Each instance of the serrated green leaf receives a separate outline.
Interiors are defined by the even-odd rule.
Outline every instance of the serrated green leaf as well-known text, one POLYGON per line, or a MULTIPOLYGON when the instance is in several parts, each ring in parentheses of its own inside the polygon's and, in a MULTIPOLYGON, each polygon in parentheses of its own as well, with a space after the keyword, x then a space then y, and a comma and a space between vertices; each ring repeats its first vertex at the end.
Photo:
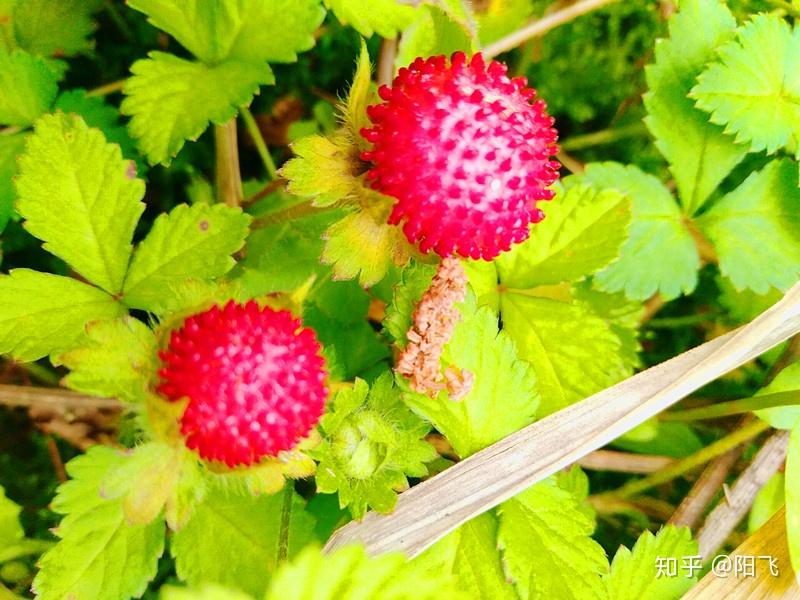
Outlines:
POLYGON ((270 62, 294 62, 298 52, 310 49, 314 44, 313 32, 322 21, 325 13, 318 0, 240 0, 236 2, 210 2, 203 0, 129 0, 129 6, 146 14, 154 26, 168 33, 203 62, 212 65, 228 61, 241 61, 253 63, 270 62))
POLYGON ((45 60, 21 50, 16 50, 10 53, 0 48, 0 124, 27 127, 40 116, 48 111, 58 91, 58 76, 45 60))
POLYGON ((399 44, 395 63, 396 67, 408 66, 415 58, 443 54, 448 56, 457 51, 463 51, 469 54, 479 49, 477 40, 472 37, 471 32, 466 29, 465 24, 456 22, 441 8, 424 3, 420 8, 414 20, 404 31, 399 44))
POLYGON ((317 135, 302 138, 293 144, 292 149, 296 157, 289 160, 281 169, 281 175, 288 180, 287 191, 299 196, 312 198, 314 206, 326 206, 357 197, 363 186, 360 180, 353 172, 354 166, 358 164, 358 149, 350 144, 348 137, 342 134, 335 134, 329 138, 317 135))
POLYGON ((19 515, 21 511, 21 507, 6 497, 4 489, 0 485, 0 548, 5 548, 24 538, 24 531, 19 521, 19 515))
POLYGON ((531 363, 536 374, 538 388, 542 398, 539 415, 544 416, 622 380, 631 373, 632 367, 621 352, 622 342, 606 320, 592 313, 584 306, 544 297, 529 296, 517 293, 503 293, 501 297, 500 308, 504 330, 516 344, 520 357, 531 363))
POLYGON ((486 512, 467 522, 412 560, 411 566, 427 574, 447 573, 454 576, 460 589, 471 598, 485 598, 495 600, 519 600, 519 597, 505 575, 498 547, 497 533, 498 525, 497 516, 492 512, 486 512))
POLYGON ((392 265, 402 266, 409 260, 411 248, 400 228, 387 224, 387 218, 385 198, 372 191, 373 204, 362 208, 352 213, 330 226, 324 235, 325 243, 321 261, 332 266, 335 279, 352 279, 357 277, 361 286, 368 287, 382 280, 392 265))
POLYGON ((180 588, 173 586, 165 586, 161 588, 159 596, 160 600, 252 600, 252 596, 233 589, 211 584, 208 584, 197 588, 180 588))
POLYGON ((405 347, 407 343, 406 334, 413 324, 412 316, 416 306, 424 293, 429 287, 436 272, 436 266, 416 262, 412 262, 402 273, 401 280, 394 288, 392 302, 387 308, 386 314, 383 324, 386 331, 394 340, 396 345, 401 348, 405 347))
POLYGON ((262 597, 271 573, 277 567, 279 555, 293 557, 313 536, 313 519, 304 509, 304 502, 288 485, 283 492, 273 495, 249 496, 229 494, 219 489, 211 488, 188 522, 172 537, 171 552, 175 559, 178 576, 189 584, 216 583, 247 592, 256 597, 262 597), (288 519, 288 538, 283 538, 281 531, 283 518, 288 519), (228 560, 233 552, 238 557, 235 562, 228 560), (286 494, 291 494, 288 509, 285 500, 286 494), (280 549, 282 539, 286 539, 287 547, 280 549))
POLYGON ((385 38, 395 38, 398 32, 406 28, 414 18, 416 11, 414 7, 392 0, 324 0, 327 7, 333 11, 339 21, 346 25, 350 25, 365 37, 371 37, 374 32, 385 38))
POLYGON ((791 27, 785 20, 776 15, 758 14, 739 30, 736 40, 728 42, 718 50, 719 61, 710 65, 698 78, 698 82, 691 92, 691 96, 697 100, 697 106, 711 114, 711 121, 725 126, 726 133, 735 134, 737 142, 749 144, 751 152, 766 150, 769 154, 786 147, 800 156, 800 62, 800 29, 791 27))
POLYGON ((729 317, 736 323, 747 323, 776 303, 784 295, 778 290, 771 288, 766 294, 757 294, 750 289, 736 290, 730 280, 719 275, 716 279, 716 284, 720 290, 719 301, 722 306, 727 312, 729 317))
POLYGON ((125 463, 126 457, 121 452, 107 447, 95 446, 86 453, 70 462, 66 468, 72 479, 61 486, 53 503, 53 510, 65 515, 56 533, 61 540, 40 559, 40 570, 32 583, 37 596, 43 600, 60 600, 67 598, 78 600, 114 600, 142 595, 148 583, 156 574, 158 560, 164 549, 164 523, 159 518, 147 525, 130 526, 126 523, 121 501, 101 498, 100 483, 104 477, 125 463))
POLYGON ((477 308, 473 297, 460 308, 462 319, 455 327, 453 334, 442 355, 442 367, 453 365, 472 374, 474 378, 470 391, 459 401, 449 400, 446 392, 442 391, 434 398, 410 391, 404 392, 404 400, 411 408, 430 421, 449 440, 460 457, 465 458, 533 422, 540 400, 536 387, 536 382, 531 366, 519 358, 514 344, 506 332, 499 332, 496 315, 486 307, 477 308))
POLYGON ((236 264, 231 255, 243 247, 251 218, 239 209, 219 204, 215 205, 196 204, 191 206, 183 204, 176 207, 169 213, 158 217, 147 237, 136 247, 124 285, 122 301, 132 307, 157 312, 168 299, 170 286, 190 279, 209 280, 222 276, 236 264))
POLYGON ((353 281, 334 281, 328 280, 314 290, 309 296, 303 310, 303 322, 314 329, 326 352, 333 351, 341 369, 335 374, 343 380, 350 380, 390 356, 389 350, 379 334, 374 331, 367 319, 370 302, 370 298, 366 291, 353 281))
POLYGON ((700 565, 697 544, 692 538, 688 528, 683 527, 665 526, 655 536, 647 530, 638 539, 631 551, 622 545, 614 556, 609 574, 604 577, 609 600, 638 600, 644 598, 655 600, 677 600, 698 580, 698 569, 688 576, 686 572, 681 572, 679 576, 658 576, 658 559, 674 558, 682 568, 686 559, 697 557, 694 564, 700 565))
POLYGON ((143 323, 129 316, 113 320, 97 321, 87 326, 85 340, 82 345, 61 356, 58 361, 72 371, 64 379, 64 384, 74 390, 100 396, 117 398, 130 402, 140 402, 146 397, 149 384, 157 370, 157 345, 154 333, 143 323))
POLYGON ((498 507, 499 519, 498 536, 508 574, 514 581, 522 599, 553 598, 568 600, 605 599, 606 595, 601 577, 609 567, 603 548, 590 537, 595 524, 580 508, 578 500, 569 492, 556 486, 553 481, 543 481, 498 507), (537 554, 535 560, 530 559, 533 551, 537 554))
POLYGON ((136 177, 132 162, 123 160, 119 146, 107 143, 100 130, 89 128, 79 117, 57 114, 45 116, 36 123, 34 135, 28 138, 25 152, 19 160, 20 174, 16 182, 18 212, 26 220, 25 227, 32 234, 45 242, 44 248, 67 262, 84 277, 112 294, 121 291, 132 248, 131 243, 134 229, 143 210, 144 183, 136 177))
POLYGON ((785 503, 785 475, 781 472, 777 472, 764 485, 755 496, 753 503, 748 516, 747 527, 747 531, 749 535, 753 534, 771 518, 785 503))
POLYGON ((594 279, 596 286, 606 292, 624 292, 627 297, 636 300, 644 300, 657 293, 667 300, 692 292, 696 286, 700 262, 696 247, 691 235, 683 224, 680 212, 669 191, 654 177, 641 171, 633 165, 626 166, 611 162, 588 164, 585 173, 573 180, 587 182, 600 189, 614 188, 630 197, 632 204, 632 218, 629 237, 622 247, 620 258, 600 272, 594 279))
POLYGON ((293 561, 282 566, 274 576, 264 600, 443 600, 465 600, 448 576, 441 573, 422 574, 408 565, 400 553, 389 553, 369 558, 361 546, 350 545, 324 556, 317 547, 308 547, 293 561))
POLYGON ((730 279, 736 289, 748 288, 759 294, 767 293, 771 286, 785 291, 800 278, 800 194, 797 164, 788 159, 774 160, 760 171, 752 173, 739 187, 722 198, 696 222, 715 246, 722 274, 730 279))
POLYGON ((800 573, 800 423, 793 428, 790 436, 786 461, 785 476, 786 527, 791 564, 795 574, 800 573))
POLYGON ((0 354, 10 355, 17 361, 28 362, 71 349, 84 334, 85 327, 88 322, 100 319, 114 318, 124 313, 124 308, 105 292, 73 279, 24 269, 14 269, 7 275, 0 275, 0 305, 3 309, 0 319, 0 354))
POLYGON ((137 169, 140 173, 145 170, 146 164, 136 150, 134 142, 129 135, 127 129, 120 121, 120 115, 117 108, 105 102, 102 97, 88 96, 85 90, 79 89, 73 89, 59 95, 54 104, 54 110, 59 110, 66 113, 74 113, 80 116, 88 126, 100 129, 108 142, 119 144, 123 157, 137 162, 137 169))
POLYGON ((708 115, 695 107, 688 94, 705 65, 715 57, 715 49, 733 37, 737 22, 724 2, 717 0, 688 0, 681 2, 679 12, 670 19, 670 39, 656 42, 655 63, 645 68, 649 91, 642 97, 648 112, 645 123, 655 138, 655 143, 670 165, 682 203, 688 215, 694 214, 719 184, 743 158, 747 152, 746 146, 737 145, 720 127, 708 121, 708 115))
POLYGON ((91 49, 94 43, 86 38, 93 33, 96 27, 91 15, 102 6, 101 0, 60 0, 56 3, 49 0, 17 0, 12 15, 16 41, 19 46, 32 53, 44 56, 71 56, 91 49))
POLYGON ((249 104, 261 85, 274 83, 274 77, 268 65, 233 60, 210 66, 176 57, 170 54, 152 51, 147 59, 136 61, 131 68, 132 76, 126 81, 124 92, 126 96, 120 108, 122 113, 132 117, 128 125, 131 135, 138 140, 139 147, 151 164, 159 163, 168 165, 187 140, 196 140, 210 124, 222 124, 234 116, 239 107, 249 104))
POLYGON ((396 503, 397 493, 408 488, 407 476, 422 477, 428 474, 425 464, 438 456, 433 447, 422 439, 431 427, 407 409, 403 404, 390 374, 384 373, 370 387, 364 380, 356 378, 353 388, 340 391, 330 404, 320 423, 324 441, 312 453, 319 462, 316 478, 318 490, 324 493, 338 493, 341 508, 348 507, 354 519, 361 519, 369 507, 381 512, 390 512, 396 503))
MULTIPOLYGON (((781 406, 754 411, 757 416, 767 422, 773 427, 780 429, 793 429, 800 424, 800 406, 781 406)), ((758 391, 754 397, 776 393, 800 390, 800 361, 791 364, 781 370, 771 383, 758 391)))
POLYGON ((27 134, 23 133, 9 135, 0 135, 0 232, 1 234, 13 212, 13 202, 16 196, 12 179, 17 174, 17 159, 24 151, 27 134))
POLYGON ((606 266, 619 256, 620 248, 628 237, 628 228, 631 218, 630 201, 615 190, 596 191, 589 187, 578 185, 565 190, 560 189, 553 201, 546 206, 546 217, 544 221, 531 227, 531 237, 526 241, 513 247, 511 251, 500 255, 496 262, 501 281, 507 288, 530 288, 535 286, 578 281, 596 272, 606 266))

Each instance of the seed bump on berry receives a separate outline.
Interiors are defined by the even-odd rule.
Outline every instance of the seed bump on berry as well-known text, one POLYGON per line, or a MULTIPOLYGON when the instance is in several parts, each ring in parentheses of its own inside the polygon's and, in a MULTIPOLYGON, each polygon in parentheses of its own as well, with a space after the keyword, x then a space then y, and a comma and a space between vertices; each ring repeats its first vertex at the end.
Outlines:
POLYGON ((432 250, 442 257, 457 256, 490 260, 528 237, 530 224, 541 221, 545 214, 536 206, 538 201, 552 199, 553 191, 547 188, 557 180, 559 163, 550 159, 556 152, 557 134, 543 100, 537 98, 524 77, 508 78, 506 65, 493 60, 487 65, 479 53, 469 61, 464 53, 456 52, 448 65, 445 57, 418 58, 407 68, 401 68, 391 86, 381 86, 378 94, 384 102, 367 108, 373 127, 361 130, 362 136, 374 146, 361 157, 374 165, 366 174, 373 188, 397 199, 388 223, 402 225, 406 237, 424 252, 432 250))
POLYGON ((182 327, 172 331, 168 348, 159 354, 162 362, 158 392, 171 401, 188 400, 180 422, 186 445, 206 460, 222 462, 230 467, 250 465, 294 447, 315 426, 322 414, 327 395, 325 366, 315 334, 289 312, 260 308, 254 300, 244 305, 231 301, 222 308, 217 306, 187 318, 182 327))

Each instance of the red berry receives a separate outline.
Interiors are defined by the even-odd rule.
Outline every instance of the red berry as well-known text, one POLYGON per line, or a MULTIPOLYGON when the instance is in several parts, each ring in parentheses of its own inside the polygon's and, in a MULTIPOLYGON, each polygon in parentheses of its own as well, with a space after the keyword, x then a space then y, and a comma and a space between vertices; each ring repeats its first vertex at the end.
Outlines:
POLYGON ((217 306, 188 318, 181 328, 172 332, 168 349, 159 353, 163 366, 158 391, 171 401, 189 399, 181 420, 181 431, 189 448, 197 451, 203 459, 222 462, 230 466, 249 465, 294 447, 316 424, 323 413, 326 396, 324 360, 320 355, 320 346, 313 331, 304 327, 290 312, 261 308, 253 301, 243 305, 230 301, 223 309, 217 306))
POLYGON ((524 77, 509 79, 506 66, 494 60, 487 66, 479 53, 468 62, 465 53, 454 53, 448 66, 445 56, 418 58, 407 68, 401 68, 391 87, 381 86, 379 93, 384 102, 367 108, 373 127, 360 132, 374 147, 361 156, 375 166, 366 174, 375 189, 397 199, 388 222, 394 225, 404 221, 403 230, 409 241, 426 253, 431 249, 444 258, 453 255, 490 260, 528 237, 530 224, 540 221, 544 216, 536 201, 552 199, 553 192, 547 188, 557 179, 559 164, 550 158, 555 154, 557 135, 543 99, 532 101, 536 94, 524 77))

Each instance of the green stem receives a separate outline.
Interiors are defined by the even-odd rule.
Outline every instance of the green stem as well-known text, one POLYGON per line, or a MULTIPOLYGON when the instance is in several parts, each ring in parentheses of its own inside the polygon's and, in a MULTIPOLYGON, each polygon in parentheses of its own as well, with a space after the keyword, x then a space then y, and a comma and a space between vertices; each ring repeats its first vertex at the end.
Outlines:
POLYGON ((598 145, 609 144, 625 138, 638 136, 647 134, 647 129, 642 123, 636 123, 628 126, 608 129, 568 138, 559 143, 561 149, 569 152, 579 150, 598 145))
POLYGON ((646 477, 632 481, 615 490, 598 494, 602 498, 614 497, 621 498, 629 498, 637 495, 651 488, 668 482, 721 455, 756 436, 770 428, 769 424, 760 420, 756 420, 741 428, 736 430, 699 451, 687 457, 677 461, 671 465, 646 477))
POLYGON ((695 325, 706 322, 716 317, 720 313, 713 311, 678 317, 653 318, 648 323, 648 327, 666 329, 672 329, 695 325))
POLYGON ((106 0, 104 7, 110 18, 114 23, 122 35, 129 41, 134 40, 135 38, 129 26, 120 13, 114 5, 112 0, 106 0))
POLYGON ((712 404, 707 406, 690 409, 666 412, 660 415, 660 419, 666 421, 692 421, 719 418, 749 412, 755 410, 784 406, 800 405, 800 390, 769 394, 731 401, 712 404))
POLYGON ((217 201, 232 206, 240 206, 243 198, 243 191, 239 164, 236 119, 232 118, 224 124, 215 126, 216 170, 216 187, 217 201))
POLYGON ((251 226, 253 230, 280 224, 302 217, 335 209, 335 206, 326 206, 320 207, 314 206, 310 201, 294 205, 286 209, 267 214, 254 220, 251 226))
POLYGON ((60 383, 60 378, 58 374, 47 367, 38 363, 32 362, 21 365, 28 373, 33 378, 43 383, 54 386, 58 386, 60 383))
POLYGON ((289 537, 290 527, 291 521, 292 505, 294 493, 294 482, 288 479, 284 486, 284 492, 281 513, 281 518, 279 535, 278 554, 278 563, 284 562, 288 559, 289 537))
POLYGON ((124 79, 106 84, 90 90, 86 92, 86 95, 92 97, 100 97, 122 91, 127 79, 124 79))
POLYGON ((273 160, 270 154, 266 143, 255 119, 250 111, 248 107, 241 107, 240 113, 245 124, 247 130, 253 140, 259 155, 270 178, 270 179, 277 179, 277 170, 273 160))

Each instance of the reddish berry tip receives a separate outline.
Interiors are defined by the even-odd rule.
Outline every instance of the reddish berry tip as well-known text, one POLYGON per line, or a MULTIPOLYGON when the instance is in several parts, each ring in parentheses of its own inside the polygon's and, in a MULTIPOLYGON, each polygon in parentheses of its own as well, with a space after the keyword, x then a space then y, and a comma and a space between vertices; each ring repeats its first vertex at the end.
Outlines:
POLYGON ((479 53, 468 59, 464 53, 456 52, 447 64, 446 57, 417 58, 409 67, 400 69, 391 87, 382 87, 379 94, 383 102, 367 110, 374 127, 363 129, 361 135, 374 146, 361 158, 374 164, 367 177, 374 189, 397 199, 388 223, 403 224, 404 235, 424 252, 432 250, 444 258, 453 255, 490 260, 528 236, 530 224, 542 218, 536 202, 553 196, 547 188, 557 180, 560 164, 550 159, 556 152, 557 135, 545 104, 523 78, 509 79, 506 66, 494 60, 487 65, 479 53))
POLYGON ((180 421, 181 429, 187 447, 196 451, 205 460, 222 462, 231 467, 255 464, 264 458, 292 448, 311 431, 323 413, 327 392, 325 385, 326 373, 315 334, 289 312, 260 308, 254 300, 244 305, 231 301, 222 308, 217 306, 187 318, 182 327, 172 332, 168 348, 159 353, 162 363, 158 392, 171 401, 189 400, 180 421))

